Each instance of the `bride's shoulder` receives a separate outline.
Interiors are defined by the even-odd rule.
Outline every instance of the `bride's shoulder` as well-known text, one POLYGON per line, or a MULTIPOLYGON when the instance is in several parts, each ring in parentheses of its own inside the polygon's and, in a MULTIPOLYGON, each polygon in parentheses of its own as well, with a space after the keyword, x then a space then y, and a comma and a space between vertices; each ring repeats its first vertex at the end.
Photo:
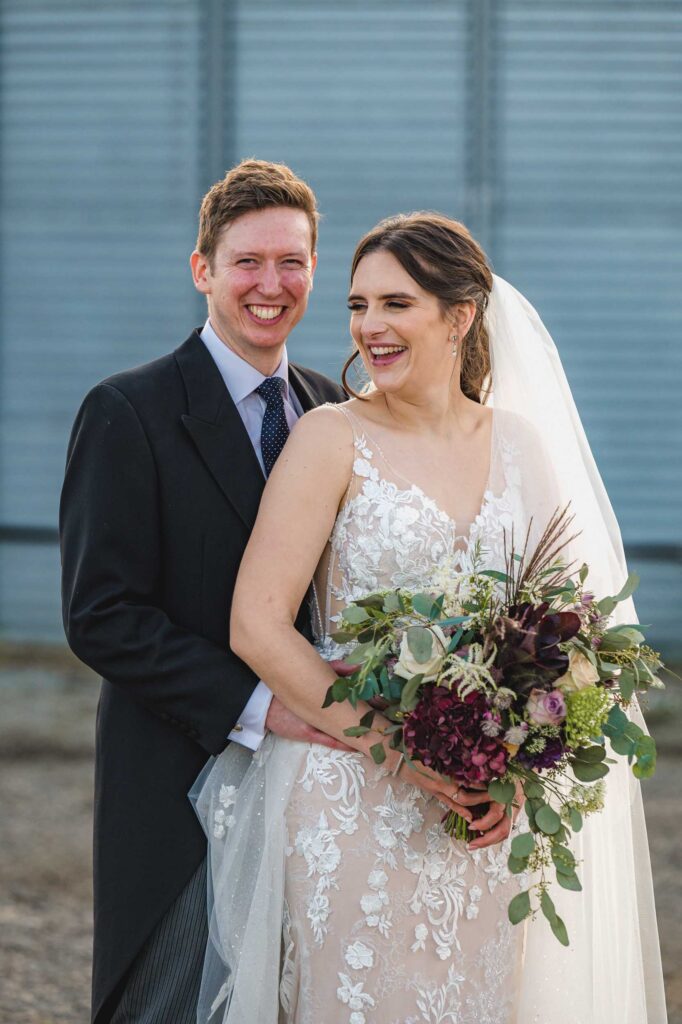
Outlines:
POLYGON ((529 452, 536 457, 544 456, 544 445, 541 433, 531 421, 518 412, 504 409, 493 409, 494 421, 494 427, 497 439, 505 441, 510 449, 529 452))
POLYGON ((352 403, 325 403, 305 413, 298 421, 293 428, 288 446, 295 447, 300 455, 308 451, 315 454, 316 458, 323 456, 342 456, 347 453, 348 459, 352 459, 353 443, 353 428, 348 408, 352 403))

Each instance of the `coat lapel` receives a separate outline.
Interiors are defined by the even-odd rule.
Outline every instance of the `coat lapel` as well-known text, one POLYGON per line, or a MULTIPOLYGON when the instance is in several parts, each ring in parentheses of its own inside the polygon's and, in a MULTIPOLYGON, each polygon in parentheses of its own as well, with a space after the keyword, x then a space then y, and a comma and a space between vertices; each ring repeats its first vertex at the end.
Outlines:
POLYGON ((264 476, 245 427, 237 409, 209 352, 196 331, 174 354, 186 387, 189 411, 181 417, 184 426, 211 474, 246 526, 251 530, 255 521, 265 482, 264 476))
POLYGON ((304 413, 319 405, 319 399, 314 393, 308 383, 295 365, 289 363, 288 371, 289 373, 289 382, 294 389, 304 413))

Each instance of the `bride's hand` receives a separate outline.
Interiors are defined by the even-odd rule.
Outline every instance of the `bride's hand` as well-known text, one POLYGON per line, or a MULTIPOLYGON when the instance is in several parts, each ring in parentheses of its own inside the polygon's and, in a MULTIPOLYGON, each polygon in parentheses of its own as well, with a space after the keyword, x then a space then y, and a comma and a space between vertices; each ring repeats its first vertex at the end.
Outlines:
POLYGON ((468 844, 468 848, 472 850, 482 849, 502 842, 508 837, 517 818, 524 801, 524 794, 520 780, 516 785, 516 794, 513 804, 512 818, 506 812, 506 805, 491 801, 489 809, 480 819, 476 819, 470 827, 472 831, 477 831, 482 833, 468 844))
POLYGON ((477 803, 488 802, 489 798, 486 792, 476 793, 466 790, 454 780, 436 772, 419 762, 415 762, 413 767, 403 760, 396 776, 403 782, 407 782, 419 788, 429 796, 435 796, 450 811, 454 811, 470 823, 473 818, 473 814, 469 807, 477 803))

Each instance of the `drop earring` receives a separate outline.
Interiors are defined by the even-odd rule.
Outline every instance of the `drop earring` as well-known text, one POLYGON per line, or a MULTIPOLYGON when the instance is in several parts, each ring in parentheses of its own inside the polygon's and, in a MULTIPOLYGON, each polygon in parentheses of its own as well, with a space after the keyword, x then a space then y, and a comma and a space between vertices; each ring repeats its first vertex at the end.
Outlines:
POLYGON ((457 356, 457 350, 458 352, 457 346, 458 334, 454 333, 450 339, 452 343, 452 356, 455 357, 457 356))

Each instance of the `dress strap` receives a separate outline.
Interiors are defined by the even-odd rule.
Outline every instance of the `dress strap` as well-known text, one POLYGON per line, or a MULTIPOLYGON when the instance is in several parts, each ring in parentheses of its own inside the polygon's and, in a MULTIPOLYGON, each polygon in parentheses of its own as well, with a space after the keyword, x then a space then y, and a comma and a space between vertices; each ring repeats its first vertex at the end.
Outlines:
MULTIPOLYGON (((369 462, 373 460, 375 455, 379 457, 385 468, 396 478, 411 486, 412 482, 403 474, 398 471, 387 457, 378 441, 366 429, 362 420, 349 410, 340 405, 336 405, 333 407, 345 415, 352 428, 355 448, 363 459, 369 462)), ((352 475, 357 475, 355 471, 355 462, 352 475)))
POLYGON ((376 452, 388 467, 390 465, 379 444, 367 431, 361 419, 357 415, 346 408, 342 405, 336 403, 333 407, 345 416, 349 423, 352 429, 354 445, 356 449, 366 461, 371 461, 376 452))

